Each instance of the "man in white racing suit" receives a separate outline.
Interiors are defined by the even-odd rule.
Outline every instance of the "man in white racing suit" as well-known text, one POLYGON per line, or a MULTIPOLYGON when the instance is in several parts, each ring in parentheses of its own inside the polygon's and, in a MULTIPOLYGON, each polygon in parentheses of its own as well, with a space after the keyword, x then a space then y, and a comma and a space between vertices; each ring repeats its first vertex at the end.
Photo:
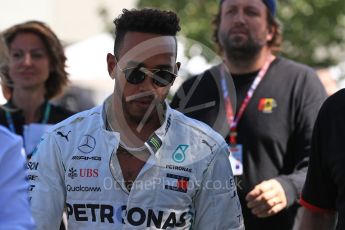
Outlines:
POLYGON ((189 118, 170 108, 165 99, 180 66, 176 61, 177 44, 175 35, 180 29, 177 15, 172 12, 149 9, 124 11, 115 21, 116 33, 114 55, 108 54, 107 59, 109 75, 115 80, 115 91, 101 106, 78 114, 58 124, 45 134, 28 164, 32 213, 39 229, 58 229, 63 211, 67 212, 69 229, 244 229, 241 209, 232 172, 228 158, 228 148, 222 137, 205 124, 189 118))

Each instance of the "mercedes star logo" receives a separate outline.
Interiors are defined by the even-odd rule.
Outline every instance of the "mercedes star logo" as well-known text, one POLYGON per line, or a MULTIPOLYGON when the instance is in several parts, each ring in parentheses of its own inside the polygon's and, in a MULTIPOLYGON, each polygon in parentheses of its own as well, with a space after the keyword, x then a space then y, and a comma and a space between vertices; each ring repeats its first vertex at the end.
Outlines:
POLYGON ((83 153, 88 153, 92 152, 95 148, 96 144, 96 142, 95 138, 89 135, 84 135, 82 139, 80 146, 79 144, 78 150, 82 152, 83 153))

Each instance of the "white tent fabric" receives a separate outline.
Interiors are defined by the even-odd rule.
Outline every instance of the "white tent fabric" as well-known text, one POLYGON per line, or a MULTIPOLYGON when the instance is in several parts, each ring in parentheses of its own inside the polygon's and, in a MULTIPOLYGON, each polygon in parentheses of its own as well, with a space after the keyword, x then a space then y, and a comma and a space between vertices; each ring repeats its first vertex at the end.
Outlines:
POLYGON ((113 90, 114 83, 107 71, 107 64, 106 59, 107 53, 113 53, 114 39, 110 34, 105 33, 94 36, 71 45, 65 48, 65 53, 67 57, 67 70, 72 85, 91 90, 94 92, 94 100, 96 104, 101 103, 113 90))
POLYGON ((110 34, 103 33, 105 34, 100 34, 81 41, 66 47, 65 51, 67 58, 67 71, 70 75, 70 79, 73 81, 78 80, 109 80, 109 76, 107 70, 106 57, 107 53, 113 53, 114 40, 110 34))

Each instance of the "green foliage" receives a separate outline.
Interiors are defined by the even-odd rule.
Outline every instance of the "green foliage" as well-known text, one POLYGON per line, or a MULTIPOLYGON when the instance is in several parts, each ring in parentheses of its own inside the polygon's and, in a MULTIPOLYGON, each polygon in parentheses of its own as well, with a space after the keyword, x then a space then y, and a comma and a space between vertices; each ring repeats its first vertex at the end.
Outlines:
POLYGON ((302 0, 291 0, 281 2, 279 6, 279 17, 283 23, 284 27, 284 38, 286 42, 284 44, 284 49, 287 55, 293 59, 299 60, 311 65, 326 66, 334 63, 345 57, 344 56, 345 46, 344 42, 345 38, 345 1, 341 0, 316 0, 310 1, 302 0))
MULTIPOLYGON (((283 48, 283 54, 285 56, 312 66, 325 66, 336 63, 341 59, 345 58, 345 0, 280 0, 278 4, 278 17, 283 27, 283 35, 284 39, 283 48)), ((188 38, 195 40, 216 51, 212 38, 213 29, 212 26, 212 20, 218 9, 218 0, 138 0, 138 7, 154 7, 162 9, 167 9, 175 11, 180 17, 182 29, 181 33, 188 38)))
MULTIPOLYGON (((214 16, 217 12, 218 8, 217 0, 192 0, 194 1, 186 0, 171 0, 167 1, 157 0, 138 0, 138 8, 151 7, 158 8, 167 10, 171 10, 177 13, 180 19, 181 29, 181 34, 188 38, 199 42, 205 46, 214 50, 215 50, 215 46, 212 37, 213 28, 212 27, 212 21, 214 16)), ((202 52, 210 61, 214 57, 208 56, 210 53, 202 52)), ((189 47, 193 44, 187 44, 189 47)), ((191 42, 190 40, 186 42, 191 42)), ((188 56, 188 53, 185 54, 188 56)))

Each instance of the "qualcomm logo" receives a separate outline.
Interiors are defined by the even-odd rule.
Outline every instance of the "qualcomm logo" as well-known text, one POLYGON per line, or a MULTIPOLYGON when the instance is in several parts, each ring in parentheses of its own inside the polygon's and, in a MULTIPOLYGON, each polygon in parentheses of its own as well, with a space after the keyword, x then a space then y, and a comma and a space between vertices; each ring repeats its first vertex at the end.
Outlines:
POLYGON ((96 142, 95 138, 89 135, 84 135, 82 139, 81 143, 78 147, 78 150, 85 154, 88 153, 92 152, 95 148, 96 144, 96 142))
POLYGON ((185 152, 189 146, 190 145, 180 144, 176 149, 172 155, 173 160, 178 163, 182 163, 185 159, 185 152))

